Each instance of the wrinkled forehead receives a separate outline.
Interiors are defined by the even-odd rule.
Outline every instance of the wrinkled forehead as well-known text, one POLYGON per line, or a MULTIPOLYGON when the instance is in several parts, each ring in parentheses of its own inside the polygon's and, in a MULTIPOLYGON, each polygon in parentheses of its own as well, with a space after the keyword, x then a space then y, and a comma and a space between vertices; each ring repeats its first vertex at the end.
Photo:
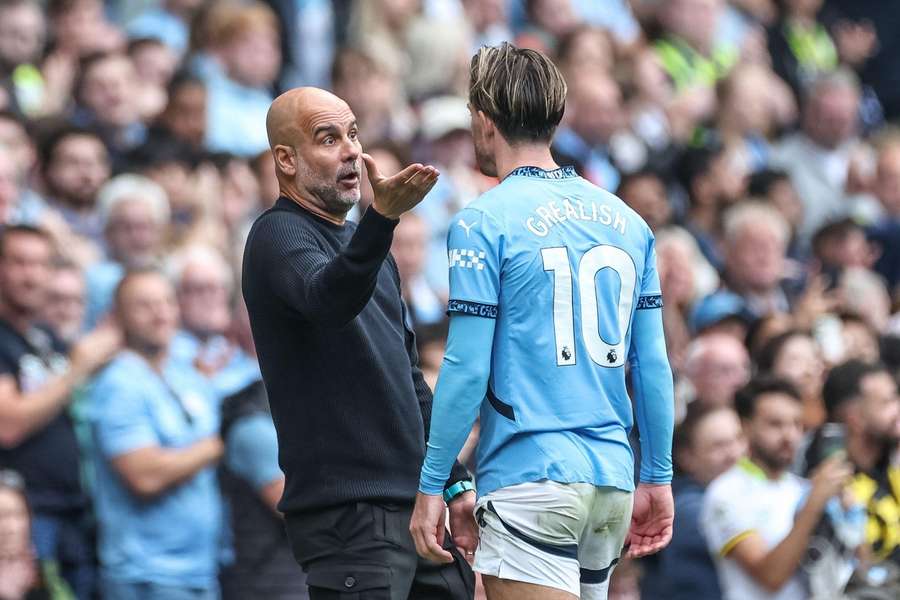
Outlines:
POLYGON ((305 136, 312 137, 324 130, 331 130, 344 131, 355 125, 356 117, 348 105, 343 100, 336 99, 317 99, 306 102, 299 114, 298 125, 305 136))

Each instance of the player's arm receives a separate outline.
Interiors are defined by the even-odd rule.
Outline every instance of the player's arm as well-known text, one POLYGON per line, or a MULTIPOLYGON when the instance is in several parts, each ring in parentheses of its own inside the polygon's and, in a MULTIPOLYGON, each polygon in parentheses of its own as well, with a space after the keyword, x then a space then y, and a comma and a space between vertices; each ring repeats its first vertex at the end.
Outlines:
POLYGON ((674 519, 674 503, 671 490, 672 468, 671 452, 674 423, 674 396, 672 375, 667 356, 662 319, 662 301, 653 239, 649 236, 638 300, 634 316, 629 356, 635 413, 640 435, 641 452, 640 483, 635 491, 632 518, 627 540, 630 557, 640 557, 655 553, 665 547, 671 541, 674 519))
POLYGON ((495 323, 494 319, 458 314, 451 317, 447 346, 436 388, 432 411, 432 423, 425 461, 422 469, 419 490, 423 493, 433 495, 442 493, 448 475, 474 424, 488 385, 495 323))
POLYGON ((673 472, 671 453, 674 424, 674 401, 673 378, 667 355, 662 318, 662 299, 657 271, 654 244, 651 238, 649 243, 637 306, 635 310, 629 359, 635 411, 640 434, 641 453, 640 482, 647 484, 670 484, 673 472))
MULTIPOLYGON (((422 419, 425 438, 425 443, 429 442, 433 409, 433 394, 418 365, 418 354, 416 349, 415 334, 408 325, 408 308, 404 300, 400 297, 405 333, 406 350, 409 357, 413 385, 415 390, 422 419)), ((464 466, 455 460, 443 485, 444 490, 460 481, 472 479, 464 466)), ((399 273, 393 258, 388 258, 396 279, 398 297, 401 296, 399 273)))

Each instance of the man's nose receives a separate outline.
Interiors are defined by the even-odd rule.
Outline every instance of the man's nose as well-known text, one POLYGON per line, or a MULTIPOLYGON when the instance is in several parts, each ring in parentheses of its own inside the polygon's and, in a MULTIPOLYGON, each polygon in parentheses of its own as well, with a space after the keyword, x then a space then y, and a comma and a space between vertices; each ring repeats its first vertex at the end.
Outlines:
POLYGON ((349 162, 356 162, 361 154, 361 147, 358 141, 347 138, 342 147, 342 160, 349 162))

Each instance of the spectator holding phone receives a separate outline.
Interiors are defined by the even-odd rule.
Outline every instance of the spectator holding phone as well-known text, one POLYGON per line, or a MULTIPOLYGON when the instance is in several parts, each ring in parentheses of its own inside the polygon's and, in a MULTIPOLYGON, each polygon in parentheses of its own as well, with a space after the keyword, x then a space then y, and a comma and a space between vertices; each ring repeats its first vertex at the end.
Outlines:
POLYGON ((851 586, 872 586, 876 577, 882 590, 892 581, 900 592, 900 475, 900 466, 892 460, 900 441, 900 399, 896 381, 883 364, 850 360, 832 369, 826 380, 823 393, 829 421, 815 436, 807 453, 807 467, 812 469, 840 446, 832 433, 836 423, 843 426, 846 455, 855 472, 850 487, 855 500, 866 506, 868 524, 867 528, 868 562, 874 569, 865 564, 857 571, 857 581, 851 582, 851 586))

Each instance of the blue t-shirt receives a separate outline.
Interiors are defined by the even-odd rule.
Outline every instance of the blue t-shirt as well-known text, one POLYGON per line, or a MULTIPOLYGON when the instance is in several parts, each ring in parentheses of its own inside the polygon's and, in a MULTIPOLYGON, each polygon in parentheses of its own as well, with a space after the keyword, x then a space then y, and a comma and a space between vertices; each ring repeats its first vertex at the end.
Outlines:
POLYGON ((115 580, 212 589, 216 584, 223 521, 222 506, 214 464, 185 481, 148 500, 135 497, 112 467, 111 459, 144 447, 184 448, 218 432, 219 407, 202 375, 184 365, 169 360, 161 377, 137 354, 127 351, 120 354, 98 377, 91 389, 90 407, 96 466, 95 508, 100 528, 99 552, 104 575, 115 580))
MULTIPOLYGON (((547 171, 534 167, 520 167, 455 217, 448 236, 450 272, 450 313, 496 319, 486 402, 481 403, 477 482, 480 494, 519 483, 547 479, 564 483, 583 482, 634 490, 634 457, 627 437, 633 424, 632 404, 626 389, 625 365, 630 363, 637 417, 647 435, 642 435, 641 481, 660 484, 671 480, 672 379, 666 355, 660 312, 662 301, 652 232, 643 220, 618 198, 580 178, 571 167, 547 171)), ((422 481, 428 489, 445 474, 430 470, 443 459, 434 462, 430 447, 422 481)), ((432 422, 432 437, 441 438, 443 423, 432 422)))
POLYGON ((262 378, 258 362, 241 349, 235 347, 223 336, 217 335, 204 342, 195 335, 185 330, 178 330, 170 345, 169 352, 170 359, 191 368, 201 352, 210 363, 217 363, 220 359, 225 361, 222 367, 211 376, 209 380, 212 385, 214 394, 220 400, 241 390, 262 378))
POLYGON ((277 435, 271 416, 265 413, 256 413, 237 420, 227 433, 226 444, 225 463, 229 469, 240 477, 255 489, 259 490, 284 476, 278 465, 278 450, 277 435))

